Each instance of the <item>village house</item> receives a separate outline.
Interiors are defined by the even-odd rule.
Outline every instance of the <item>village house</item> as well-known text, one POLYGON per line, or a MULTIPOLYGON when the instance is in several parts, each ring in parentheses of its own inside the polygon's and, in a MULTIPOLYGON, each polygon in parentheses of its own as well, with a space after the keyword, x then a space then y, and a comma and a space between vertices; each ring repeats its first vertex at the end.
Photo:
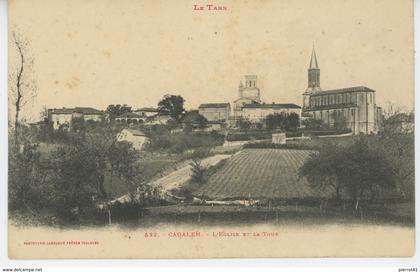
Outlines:
POLYGON ((146 118, 146 123, 150 125, 166 125, 168 122, 169 121, 173 119, 172 117, 166 114, 156 114, 158 115, 151 116, 146 118))
POLYGON ((59 109, 53 108, 55 109, 48 109, 48 121, 53 124, 53 128, 56 130, 61 127, 65 127, 70 129, 71 123, 73 119, 81 119, 84 121, 89 121, 98 122, 103 120, 104 116, 104 112, 90 107, 84 107, 66 108, 64 107, 59 109))
POLYGON ((213 122, 225 122, 229 119, 231 110, 230 103, 208 103, 204 104, 201 104, 198 109, 199 110, 199 114, 205 117, 208 121, 213 122))
POLYGON ((264 104, 245 104, 242 108, 240 116, 252 122, 260 122, 264 120, 267 116, 271 114, 290 113, 294 113, 300 115, 301 113, 301 107, 295 104, 280 104, 276 103, 268 104, 262 103, 264 104))
POLYGON ((125 128, 118 134, 117 139, 118 142, 125 141, 131 143, 135 149, 140 150, 142 149, 147 142, 149 142, 149 138, 142 132, 138 130, 127 128, 125 128))
POLYGON ((353 134, 365 133, 363 134, 377 133, 380 127, 382 112, 381 108, 376 106, 375 94, 375 90, 363 86, 329 90, 322 90, 320 86, 320 70, 315 51, 313 49, 310 64, 308 70, 308 87, 303 94, 303 103, 302 116, 306 118, 311 118, 317 120, 321 120, 326 127, 333 127, 342 126, 352 130, 353 134))
POLYGON ((138 109, 132 111, 142 117, 149 117, 156 116, 158 113, 158 109, 154 108, 146 107, 138 109))

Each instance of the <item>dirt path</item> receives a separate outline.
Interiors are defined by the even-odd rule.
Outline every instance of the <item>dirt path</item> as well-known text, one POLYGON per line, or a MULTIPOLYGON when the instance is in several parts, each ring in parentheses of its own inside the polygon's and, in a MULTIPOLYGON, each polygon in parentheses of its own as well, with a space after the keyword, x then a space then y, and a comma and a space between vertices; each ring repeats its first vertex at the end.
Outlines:
MULTIPOLYGON (((181 168, 171 173, 166 176, 154 181, 148 184, 155 186, 160 186, 164 191, 168 191, 173 189, 178 188, 188 181, 190 179, 191 171, 191 165, 186 166, 181 168)), ((201 161, 202 166, 207 167, 216 165, 219 162, 232 156, 231 154, 219 154, 211 157, 206 158, 201 161)))

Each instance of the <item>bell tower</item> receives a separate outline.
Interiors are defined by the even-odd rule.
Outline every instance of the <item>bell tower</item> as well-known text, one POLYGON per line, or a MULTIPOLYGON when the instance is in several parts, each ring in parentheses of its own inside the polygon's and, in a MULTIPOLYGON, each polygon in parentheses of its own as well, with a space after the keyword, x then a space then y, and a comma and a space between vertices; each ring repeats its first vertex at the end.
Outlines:
POLYGON ((315 50, 315 48, 313 48, 310 63, 308 70, 308 89, 312 89, 310 90, 314 92, 319 91, 320 91, 320 70, 319 68, 315 50))
POLYGON ((313 47, 311 58, 308 70, 308 86, 304 94, 303 95, 303 108, 307 108, 311 105, 309 105, 310 101, 310 95, 314 93, 316 93, 322 91, 320 87, 320 71, 316 55, 315 48, 313 47))

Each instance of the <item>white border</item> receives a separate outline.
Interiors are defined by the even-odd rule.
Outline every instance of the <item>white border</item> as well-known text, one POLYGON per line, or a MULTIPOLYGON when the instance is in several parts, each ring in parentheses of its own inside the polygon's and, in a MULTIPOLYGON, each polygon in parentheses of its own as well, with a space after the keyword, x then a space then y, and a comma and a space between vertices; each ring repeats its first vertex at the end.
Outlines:
MULTIPOLYGON (((414 258, 305 258, 259 259, 220 259, 198 260, 75 260, 28 260, 24 261, 9 260, 7 254, 7 139, 7 68, 7 0, 0 0, 0 105, 0 202, 0 269, 6 267, 12 268, 21 267, 43 267, 45 271, 53 267, 85 267, 81 270, 97 270, 93 267, 108 267, 100 269, 108 271, 118 268, 130 271, 129 267, 140 266, 149 270, 151 266, 164 268, 171 267, 179 267, 173 271, 187 271, 196 266, 222 266, 230 270, 241 265, 251 269, 258 266, 268 268, 274 266, 290 267, 294 271, 307 271, 311 268, 317 271, 337 271, 339 266, 346 271, 352 271, 342 268, 346 267, 368 267, 369 271, 399 271, 395 268, 420 267, 420 260, 418 251, 414 258), (392 270, 384 269, 377 270, 372 267, 396 267, 392 270), (296 269, 303 266, 308 269, 296 269)), ((420 20, 419 15, 415 19, 415 51, 420 52, 419 44, 420 32, 419 27, 420 20)), ((415 76, 416 82, 415 87, 416 93, 419 88, 420 76, 419 70, 415 68, 415 76)), ((420 15, 420 0, 414 0, 414 14, 420 15)), ((416 233, 419 229, 419 204, 416 200, 416 233)), ((416 147, 419 142, 419 132, 416 127, 416 147)), ((419 186, 416 186, 416 196, 420 196, 419 186)), ((419 105, 419 96, 415 96, 416 100, 415 105, 419 105)), ((416 65, 420 62, 416 53, 415 58, 416 65)), ((420 168, 420 162, 416 159, 416 168, 420 168)), ((419 242, 418 234, 416 235, 416 249, 419 242)), ((416 110, 416 121, 420 115, 416 110)), ((420 150, 416 148, 416 158, 420 150)), ((416 183, 418 183, 418 175, 416 175, 416 183)), ((241 271, 249 271, 245 267, 241 271)))

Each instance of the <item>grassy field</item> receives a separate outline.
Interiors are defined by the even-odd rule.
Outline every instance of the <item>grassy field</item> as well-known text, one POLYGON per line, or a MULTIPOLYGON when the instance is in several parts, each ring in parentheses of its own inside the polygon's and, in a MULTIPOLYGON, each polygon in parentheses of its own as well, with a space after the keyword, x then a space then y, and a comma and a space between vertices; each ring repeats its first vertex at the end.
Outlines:
POLYGON ((304 178, 299 178, 298 173, 299 169, 303 163, 310 155, 312 151, 302 150, 260 149, 246 149, 229 159, 216 173, 211 176, 207 182, 194 191, 194 195, 199 196, 203 195, 208 198, 215 199, 243 199, 247 198, 262 199, 288 199, 301 198, 299 199, 327 196, 333 191, 324 191, 322 192, 312 189, 304 178))

